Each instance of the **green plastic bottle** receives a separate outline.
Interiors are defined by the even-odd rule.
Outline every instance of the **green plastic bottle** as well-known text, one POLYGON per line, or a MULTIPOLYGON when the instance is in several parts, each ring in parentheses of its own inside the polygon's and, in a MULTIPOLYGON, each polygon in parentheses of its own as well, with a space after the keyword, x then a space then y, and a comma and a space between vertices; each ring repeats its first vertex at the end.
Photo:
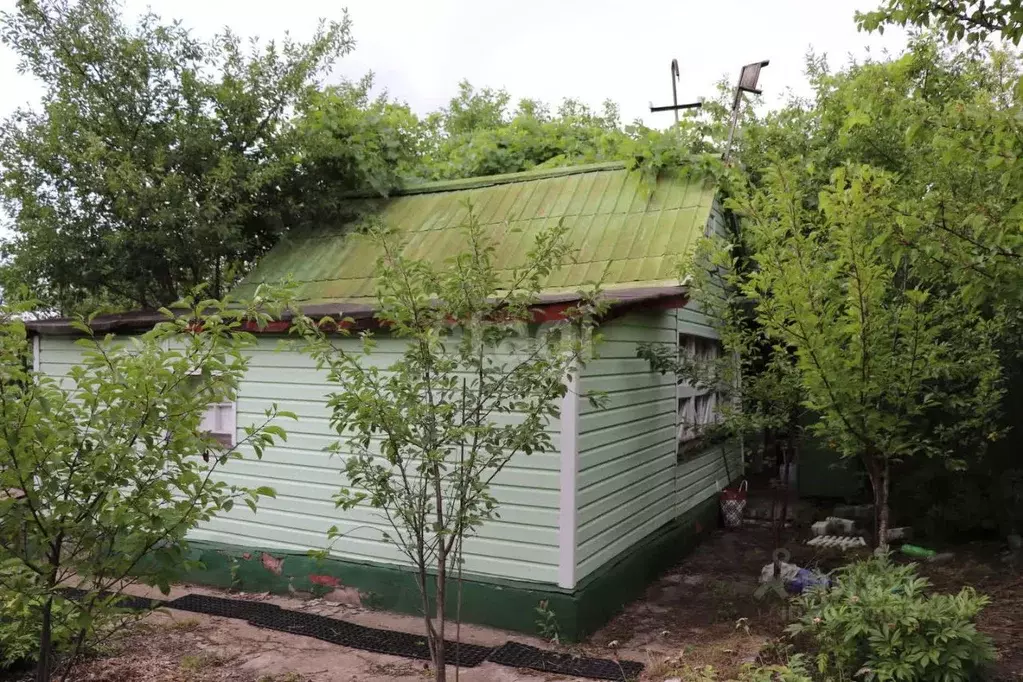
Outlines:
POLYGON ((936 555, 936 551, 931 549, 926 548, 910 544, 903 544, 900 551, 905 555, 916 558, 929 558, 936 555))

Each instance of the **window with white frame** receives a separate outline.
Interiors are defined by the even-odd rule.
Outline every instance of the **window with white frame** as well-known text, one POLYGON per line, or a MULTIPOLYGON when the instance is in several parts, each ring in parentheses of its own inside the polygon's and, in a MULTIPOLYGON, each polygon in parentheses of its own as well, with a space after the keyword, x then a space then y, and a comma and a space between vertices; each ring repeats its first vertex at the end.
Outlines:
MULTIPOLYGON (((699 448, 706 428, 719 420, 720 415, 717 409, 718 393, 710 386, 695 386, 688 382, 680 380, 677 389, 677 441, 679 459, 699 448)), ((707 368, 720 358, 722 351, 720 342, 715 339, 688 334, 678 334, 678 350, 680 357, 707 368)))
MULTIPOLYGON (((200 424, 200 431, 210 435, 227 449, 236 446, 237 419, 237 409, 235 401, 211 402, 207 407, 200 424)), ((190 377, 192 389, 199 390, 202 385, 201 378, 197 373, 190 377)))
POLYGON ((210 404, 203 417, 200 428, 203 433, 208 433, 227 449, 236 446, 236 402, 220 402, 210 404))

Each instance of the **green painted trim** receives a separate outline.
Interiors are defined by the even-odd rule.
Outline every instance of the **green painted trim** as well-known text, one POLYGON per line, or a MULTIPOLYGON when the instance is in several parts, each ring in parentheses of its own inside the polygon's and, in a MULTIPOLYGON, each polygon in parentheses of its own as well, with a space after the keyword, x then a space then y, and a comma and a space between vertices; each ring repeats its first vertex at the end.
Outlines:
MULTIPOLYGON (((462 587, 462 621, 532 634, 537 634, 535 606, 543 599, 557 616, 563 641, 577 641, 601 627, 624 606, 642 594, 650 582, 686 555, 696 544, 701 534, 717 526, 717 500, 716 495, 648 536, 587 577, 575 590, 564 590, 552 584, 464 575, 462 587)), ((189 570, 179 578, 184 582, 252 592, 309 593, 320 596, 339 588, 355 588, 364 607, 413 614, 421 613, 421 601, 412 570, 384 564, 350 561, 201 541, 190 542, 189 570)), ((456 604, 456 590, 452 581, 447 607, 452 615, 456 604)))

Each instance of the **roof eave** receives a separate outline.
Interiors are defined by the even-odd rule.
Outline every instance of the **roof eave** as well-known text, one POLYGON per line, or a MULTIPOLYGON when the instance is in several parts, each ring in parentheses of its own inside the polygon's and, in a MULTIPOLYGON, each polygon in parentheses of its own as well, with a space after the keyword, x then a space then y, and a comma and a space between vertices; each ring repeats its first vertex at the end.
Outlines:
MULTIPOLYGON (((639 310, 664 310, 684 307, 688 300, 686 288, 680 284, 615 290, 601 294, 600 300, 607 304, 608 309, 602 320, 607 321, 639 310)), ((98 316, 89 323, 94 333, 142 333, 169 319, 161 312, 145 310, 98 316)), ((325 302, 306 305, 301 308, 301 313, 314 319, 329 317, 336 320, 351 319, 357 328, 375 327, 377 307, 367 303, 325 302)), ((581 291, 540 294, 535 307, 538 322, 564 319, 569 310, 585 298, 581 291)), ((52 336, 77 336, 83 333, 74 326, 72 318, 53 318, 26 322, 26 327, 31 335, 52 336)), ((259 333, 279 333, 290 328, 292 315, 287 313, 260 330, 253 325, 248 330, 259 333)))

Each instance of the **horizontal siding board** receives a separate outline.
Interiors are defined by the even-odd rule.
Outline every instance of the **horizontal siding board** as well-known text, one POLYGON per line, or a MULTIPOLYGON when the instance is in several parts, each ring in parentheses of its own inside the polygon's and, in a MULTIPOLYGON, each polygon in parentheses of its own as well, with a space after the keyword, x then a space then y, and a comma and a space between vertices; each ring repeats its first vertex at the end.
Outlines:
POLYGON ((618 394, 609 397, 608 404, 604 410, 588 412, 579 416, 579 432, 585 434, 623 424, 632 424, 636 421, 667 413, 674 417, 671 402, 672 393, 655 389, 646 394, 635 391, 633 395, 625 396, 618 394), (631 397, 635 400, 626 400, 631 397))
POLYGON ((719 493, 722 488, 740 475, 743 468, 739 448, 733 446, 728 448, 723 456, 720 447, 715 447, 709 452, 693 459, 679 464, 677 471, 676 502, 682 513, 696 503, 701 502, 719 493), (728 466, 724 465, 727 456, 728 466))
MULTIPOLYGON (((638 357, 638 352, 641 341, 615 341, 601 343, 597 348, 597 355, 601 360, 616 359, 633 359, 638 357)), ((656 343, 668 343, 672 341, 674 332, 672 332, 665 341, 656 343)))
POLYGON ((606 376, 611 375, 629 375, 646 374, 651 375, 650 381, 660 383, 660 380, 653 377, 662 377, 660 373, 652 372, 648 360, 636 357, 630 358, 599 358, 589 361, 584 368, 582 374, 584 378, 589 376, 596 375, 606 376))
MULTIPOLYGON (((613 411, 623 411, 630 410, 641 404, 660 403, 670 401, 676 396, 677 388, 675 384, 664 384, 631 391, 615 391, 602 393, 602 398, 606 403, 605 407, 591 405, 587 399, 581 402, 580 417, 595 414, 607 414, 613 411)), ((595 430, 600 426, 597 420, 587 420, 587 430, 595 430)))
MULTIPOLYGON (((311 548, 326 548, 326 536, 316 532, 290 529, 259 523, 254 520, 239 520, 224 517, 216 519, 213 524, 195 531, 190 535, 191 539, 270 549, 299 553, 305 553, 311 548)), ((531 580, 542 582, 556 582, 556 567, 545 563, 547 557, 539 557, 539 561, 533 561, 531 556, 525 553, 509 558, 502 558, 487 554, 470 554, 466 550, 464 571, 483 575, 502 576, 510 574, 530 576, 531 580)), ((383 541, 359 538, 347 538, 335 545, 331 554, 339 558, 360 561, 408 564, 408 560, 393 546, 383 541)))
POLYGON ((657 404, 651 404, 648 415, 629 423, 611 426, 607 428, 595 429, 582 433, 579 438, 579 446, 581 452, 598 449, 620 441, 625 441, 643 434, 659 430, 668 427, 673 429, 675 424, 675 416, 673 412, 664 410, 657 404))
POLYGON ((628 313, 602 328, 607 334, 609 338, 615 338, 616 334, 625 333, 630 329, 638 327, 651 329, 674 330, 674 319, 671 312, 655 311, 641 311, 628 313))
MULTIPOLYGON (((340 467, 326 467, 280 463, 267 459, 245 458, 231 462, 232 471, 254 477, 265 477, 277 480, 289 480, 306 483, 316 483, 336 476, 340 477, 340 467)), ((518 487, 530 490, 537 489, 558 490, 559 472, 533 470, 529 468, 507 467, 497 474, 493 481, 494 486, 518 487)), ((338 484, 342 484, 344 480, 337 478, 338 484)), ((381 459, 376 462, 382 464, 385 460, 381 459)))
MULTIPOLYGON (((339 522, 351 525, 366 524, 384 529, 388 527, 386 522, 378 510, 361 506, 343 512, 337 509, 333 500, 298 498, 279 496, 275 499, 268 497, 261 498, 258 507, 257 516, 265 511, 273 511, 291 513, 304 517, 321 519, 329 521, 328 527, 339 522)), ((528 544, 536 544, 552 547, 557 547, 557 528, 540 525, 530 525, 522 522, 508 523, 499 519, 488 522, 479 529, 478 537, 506 541, 518 541, 528 544)))
POLYGON ((640 466, 646 462, 668 456, 674 457, 675 448, 674 441, 674 426, 667 429, 639 436, 620 443, 611 443, 598 451, 587 453, 581 460, 581 464, 585 466, 581 471, 579 478, 579 489, 584 492, 590 486, 613 477, 622 475, 631 469, 640 466))
POLYGON ((629 375, 615 376, 584 376, 581 383, 584 390, 600 392, 606 394, 612 405, 620 405, 628 397, 616 395, 622 393, 667 387, 673 388, 676 382, 673 376, 666 374, 652 373, 648 371, 629 375))
MULTIPOLYGON (((339 386, 329 381, 326 369, 317 369, 312 358, 288 347, 287 339, 260 336, 254 345, 244 350, 249 369, 239 384, 237 402, 238 440, 245 439, 244 426, 263 424, 272 406, 298 414, 298 421, 279 417, 273 421, 284 428, 289 436, 277 446, 266 449, 260 461, 248 446, 240 447, 244 459, 231 461, 215 475, 227 484, 246 487, 269 486, 276 490, 278 498, 263 498, 255 515, 241 504, 190 534, 192 539, 301 552, 327 546, 326 530, 336 524, 346 535, 334 548, 336 556, 357 560, 408 564, 407 560, 380 534, 389 527, 382 511, 365 507, 344 511, 336 508, 332 498, 346 482, 343 474, 345 451, 333 456, 324 450, 340 438, 330 423, 331 414, 326 402, 339 386)), ((465 570, 484 575, 550 582, 557 582, 560 455, 556 452, 542 452, 531 455, 515 454, 507 468, 495 477, 491 491, 499 503, 498 518, 482 526, 477 535, 465 540, 465 570)), ((51 376, 64 377, 84 352, 71 338, 41 338, 41 371, 51 376)), ((403 341, 381 336, 372 356, 366 357, 366 365, 385 368, 402 357, 403 341)), ((338 339, 345 351, 360 352, 359 339, 338 339)), ((496 423, 515 424, 521 417, 511 412, 495 416, 496 423)), ((516 362, 514 352, 495 354, 498 363, 516 362)), ((547 426, 557 447, 558 421, 552 418, 547 426)))
POLYGON ((581 522, 577 534, 581 550, 585 559, 599 549, 599 543, 596 548, 590 549, 590 541, 602 533, 612 537, 624 531, 625 524, 636 515, 635 509, 645 510, 657 506, 666 497, 671 497, 672 483, 670 477, 662 477, 662 483, 653 487, 647 486, 638 494, 634 493, 629 505, 618 505, 598 518, 594 518, 588 522, 581 522))
MULTIPOLYGON (((608 408, 602 410, 583 404, 580 420, 580 471, 578 477, 577 579, 582 579, 678 515, 713 496, 728 479, 719 447, 679 464, 676 458, 676 419, 678 389, 675 376, 651 371, 648 361, 635 357, 640 343, 664 343, 674 347, 679 332, 716 337, 708 316, 690 307, 679 311, 626 316, 603 326, 605 344, 599 348, 598 358, 587 363, 580 382, 583 391, 603 392, 608 408)), ((736 450, 730 450, 728 470, 738 474, 741 465, 736 450)))
POLYGON ((578 523, 576 560, 577 579, 581 579, 672 518, 674 513, 675 421, 675 376, 652 371, 648 361, 637 357, 639 343, 675 343, 675 316, 673 312, 630 314, 602 327, 605 342, 598 350, 599 357, 586 364, 580 383, 583 391, 604 392, 607 402, 606 409, 600 410, 584 405, 579 422, 580 469, 577 480, 578 523))
POLYGON ((659 528, 673 519, 675 515, 670 507, 652 515, 646 520, 640 523, 627 532, 611 537, 600 537, 590 541, 600 550, 580 560, 578 571, 579 575, 586 576, 598 569, 616 556, 655 531, 659 528))
MULTIPOLYGON (((339 470, 344 467, 348 454, 342 452, 336 454, 326 451, 327 446, 336 441, 336 437, 309 435, 288 431, 286 440, 282 441, 276 446, 265 451, 262 460, 287 464, 303 464, 332 467, 339 470)), ((546 452, 530 454, 517 453, 512 456, 508 464, 508 468, 556 472, 560 470, 559 453, 546 452)), ((291 420, 281 422, 287 427, 291 420)))
MULTIPOLYGON (((360 540, 368 544, 378 544, 386 548, 385 553, 390 556, 392 550, 388 541, 384 540, 382 533, 391 529, 385 518, 379 516, 375 523, 363 520, 357 521, 346 517, 332 518, 259 507, 254 515, 247 507, 233 510, 212 521, 209 527, 214 528, 233 522, 252 523, 262 527, 273 528, 303 534, 309 544, 307 548, 322 548, 328 546, 327 531, 332 525, 345 535, 335 546, 339 548, 354 540, 360 540)), ((535 563, 556 563, 557 546, 537 543, 542 539, 544 534, 537 532, 531 541, 516 541, 478 536, 467 538, 464 544, 463 551, 466 556, 481 556, 493 558, 522 559, 535 563)))
POLYGON ((666 451, 667 456, 652 460, 640 466, 635 467, 618 476, 613 476, 589 485, 579 493, 579 524, 586 524, 606 513, 607 509, 615 509, 626 506, 634 497, 646 491, 651 481, 662 480, 673 480, 673 469, 675 465, 672 448, 666 451))

